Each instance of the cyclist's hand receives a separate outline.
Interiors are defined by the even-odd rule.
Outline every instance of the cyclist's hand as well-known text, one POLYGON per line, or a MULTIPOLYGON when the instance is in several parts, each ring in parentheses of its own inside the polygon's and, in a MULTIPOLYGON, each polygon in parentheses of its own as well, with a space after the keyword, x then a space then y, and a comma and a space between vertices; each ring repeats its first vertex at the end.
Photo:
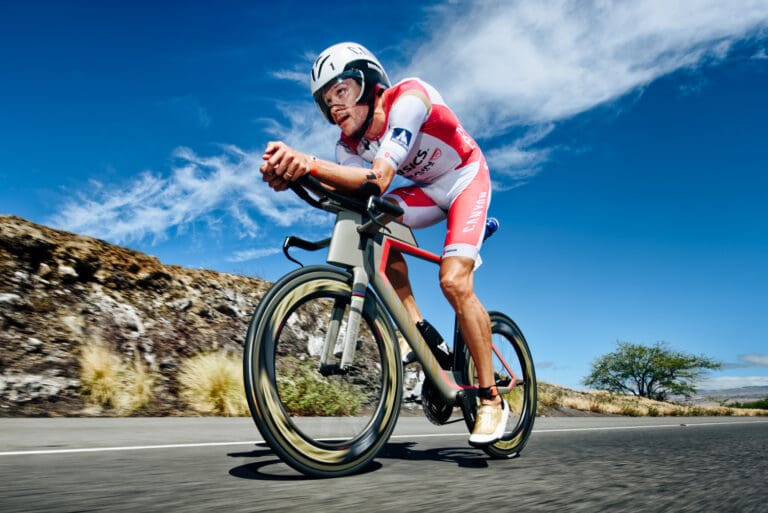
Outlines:
POLYGON ((268 183, 270 187, 277 191, 285 190, 289 186, 291 182, 310 172, 311 164, 311 157, 290 147, 282 142, 269 142, 262 157, 264 161, 260 168, 263 175, 263 180, 268 183))

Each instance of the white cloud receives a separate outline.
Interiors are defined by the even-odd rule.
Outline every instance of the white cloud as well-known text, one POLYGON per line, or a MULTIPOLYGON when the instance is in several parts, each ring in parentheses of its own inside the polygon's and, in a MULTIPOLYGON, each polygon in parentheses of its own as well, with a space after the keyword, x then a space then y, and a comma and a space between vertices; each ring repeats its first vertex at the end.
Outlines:
POLYGON ((265 131, 275 140, 279 140, 306 153, 314 154, 321 158, 334 159, 335 143, 339 136, 339 129, 327 121, 322 115, 319 109, 313 101, 294 102, 296 103, 281 102, 276 105, 286 122, 279 122, 273 119, 266 119, 262 120, 265 124, 265 131))
POLYGON ((276 248, 261 248, 259 249, 253 249, 235 252, 231 257, 227 259, 230 262, 245 262, 269 256, 280 252, 280 249, 276 248))
POLYGON ((279 198, 262 180, 258 168, 261 162, 261 152, 246 152, 234 146, 224 146, 222 154, 204 158, 188 148, 179 148, 174 153, 179 164, 173 168, 171 176, 165 178, 146 171, 133 181, 120 187, 107 187, 94 181, 91 189, 64 205, 60 212, 50 221, 52 225, 121 243, 149 238, 163 240, 171 228, 180 229, 217 211, 225 212, 234 221, 237 234, 243 237, 255 237, 262 222, 286 226, 299 222, 311 224, 318 222, 317 216, 311 214, 313 209, 291 194, 281 194, 279 198))
POLYGON ((754 386, 768 386, 768 376, 722 376, 699 380, 696 385, 703 390, 721 390, 754 386))
POLYGON ((749 36, 768 23, 768 2, 753 0, 729 2, 694 0, 673 2, 656 0, 626 2, 567 0, 551 0, 534 2, 467 2, 445 7, 439 11, 432 39, 420 47, 403 73, 421 76, 434 83, 464 119, 469 129, 480 136, 494 135, 510 126, 548 123, 570 117, 617 98, 670 72, 725 58, 735 41, 749 36))
POLYGON ((740 361, 747 366, 756 367, 768 367, 768 355, 762 354, 758 354, 755 353, 751 354, 741 355, 739 358, 740 361))
MULTIPOLYGON (((683 1, 639 0, 628 2, 569 0, 544 0, 535 2, 455 2, 437 8, 430 23, 432 38, 417 48, 411 61, 401 70, 395 70, 398 76, 419 76, 436 86, 476 138, 497 137, 516 126, 547 126, 617 99, 648 84, 663 75, 718 62, 726 58, 735 42, 752 37, 762 37, 759 30, 768 26, 768 3, 763 0, 746 0, 730 2, 694 0, 683 1)), ((537 141, 514 140, 507 146, 489 154, 499 158, 490 165, 502 185, 529 177, 539 171, 549 155, 547 150, 535 149, 537 141), (517 176, 520 162, 529 159, 534 165, 524 165, 522 176, 517 176)))
POLYGON ((768 58, 768 54, 764 48, 760 48, 752 57, 752 59, 757 60, 767 60, 768 58))

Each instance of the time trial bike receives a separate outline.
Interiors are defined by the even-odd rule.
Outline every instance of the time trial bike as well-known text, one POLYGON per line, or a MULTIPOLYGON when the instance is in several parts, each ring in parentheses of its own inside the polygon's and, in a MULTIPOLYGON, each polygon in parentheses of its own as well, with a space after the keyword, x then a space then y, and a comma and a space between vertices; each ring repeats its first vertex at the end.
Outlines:
MULTIPOLYGON (((303 474, 324 477, 342 476, 360 471, 376 457, 391 435, 398 417, 403 393, 403 365, 395 325, 426 374, 420 395, 426 417, 435 424, 446 424, 457 406, 471 431, 477 411, 477 378, 474 362, 454 322, 453 357, 440 360, 407 313, 385 274, 387 260, 393 251, 439 265, 440 257, 419 247, 410 228, 396 220, 403 214, 401 208, 374 195, 364 200, 332 191, 308 175, 291 185, 294 192, 311 205, 336 215, 332 236, 313 242, 289 235, 282 248, 289 259, 298 263, 288 251, 294 247, 311 251, 327 248, 327 265, 302 266, 276 281, 262 298, 250 322, 244 348, 244 382, 250 412, 265 441, 283 461, 303 474)), ((502 439, 481 448, 493 458, 509 458, 520 454, 533 428, 538 400, 534 364, 525 338, 516 324, 501 312, 490 312, 494 374, 499 392, 510 406, 510 416, 502 439)))

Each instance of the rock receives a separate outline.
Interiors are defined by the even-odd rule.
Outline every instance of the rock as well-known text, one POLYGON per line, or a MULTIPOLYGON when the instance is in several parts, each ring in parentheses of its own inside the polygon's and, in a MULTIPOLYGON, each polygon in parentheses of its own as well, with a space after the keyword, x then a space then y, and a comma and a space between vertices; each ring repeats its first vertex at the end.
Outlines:
POLYGON ((2 293, 0 296, 0 304, 6 303, 12 305, 16 306, 20 306, 24 304, 24 302, 21 296, 17 294, 11 293, 2 293))
POLYGON ((41 263, 38 269, 38 275, 43 278, 46 278, 50 276, 52 272, 52 268, 46 263, 45 262, 41 263))
POLYGON ((37 338, 31 337, 26 340, 26 341, 22 343, 22 348, 29 353, 33 353, 40 352, 43 346, 43 342, 37 338))
POLYGON ((182 312, 188 310, 192 305, 192 301, 188 298, 181 298, 176 300, 168 302, 167 305, 175 310, 182 312))
POLYGON ((229 304, 223 303, 216 306, 215 309, 221 313, 228 316, 233 317, 241 317, 240 313, 233 307, 229 304))
POLYGON ((77 273, 74 268, 68 265, 62 265, 64 264, 58 266, 58 273, 61 278, 63 282, 71 282, 75 281, 80 277, 77 273))
POLYGON ((40 375, 28 374, 30 375, 6 375, 0 376, 0 392, 4 399, 12 403, 20 403, 36 401, 58 395, 63 391, 69 389, 77 389, 80 385, 79 380, 55 377, 47 377, 40 375))
POLYGON ((24 284, 28 282, 29 280, 29 273, 22 271, 15 271, 13 277, 13 281, 16 283, 20 284, 24 284))

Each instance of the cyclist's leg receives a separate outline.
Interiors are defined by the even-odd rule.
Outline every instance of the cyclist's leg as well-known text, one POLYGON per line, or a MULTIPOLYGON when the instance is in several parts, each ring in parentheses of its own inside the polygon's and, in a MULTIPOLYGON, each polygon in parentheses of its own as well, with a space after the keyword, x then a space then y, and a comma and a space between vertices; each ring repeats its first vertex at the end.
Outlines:
MULTIPOLYGON (((489 315, 475 293, 473 286, 473 274, 475 259, 463 256, 451 256, 443 258, 440 269, 440 283, 444 294, 456 313, 458 323, 466 345, 474 359, 478 376, 478 387, 490 387, 495 384, 491 354, 491 328, 489 315)), ((494 404, 500 404, 500 397, 492 399, 481 399, 481 403, 494 404)))
POLYGON ((443 292, 455 311, 462 335, 475 363, 480 390, 479 397, 481 402, 469 443, 481 445, 496 442, 503 434, 509 412, 508 408, 496 390, 491 352, 491 328, 490 317, 474 291, 473 276, 484 234, 487 212, 491 197, 489 173, 484 159, 480 158, 464 169, 476 171, 473 177, 452 201, 448 214, 448 227, 440 274, 440 282, 443 292))
MULTIPOLYGON (((386 195, 385 199, 399 205, 405 211, 400 221, 414 229, 430 226, 445 219, 446 213, 418 186, 411 186, 395 189, 386 195)), ((409 280, 407 263, 399 251, 391 251, 386 271, 387 277, 414 323, 418 323, 423 319, 415 299, 409 280)))

